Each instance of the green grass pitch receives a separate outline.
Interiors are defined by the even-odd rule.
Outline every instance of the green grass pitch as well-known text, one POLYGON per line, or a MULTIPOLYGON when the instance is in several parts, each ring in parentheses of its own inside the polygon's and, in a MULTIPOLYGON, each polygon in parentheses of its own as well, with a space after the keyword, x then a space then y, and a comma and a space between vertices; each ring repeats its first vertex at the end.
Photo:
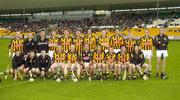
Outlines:
MULTIPOLYGON (((156 60, 154 55, 153 60, 153 71, 152 76, 148 81, 138 80, 115 81, 114 80, 99 82, 101 81, 96 81, 88 82, 87 80, 83 80, 78 83, 74 83, 71 81, 64 82, 58 83, 53 80, 46 80, 45 82, 41 80, 36 80, 35 82, 31 83, 30 83, 26 81, 12 81, 12 79, 9 79, 5 81, 3 79, 0 85, 0 100, 180 100, 180 50, 180 41, 170 41, 169 48, 169 56, 167 60, 167 64, 166 71, 170 79, 166 80, 157 79, 153 76, 155 76, 155 66, 156 60)), ((8 51, 7 47, 10 40, 8 39, 0 39, 0 71, 4 71, 6 67, 8 62, 8 51)))

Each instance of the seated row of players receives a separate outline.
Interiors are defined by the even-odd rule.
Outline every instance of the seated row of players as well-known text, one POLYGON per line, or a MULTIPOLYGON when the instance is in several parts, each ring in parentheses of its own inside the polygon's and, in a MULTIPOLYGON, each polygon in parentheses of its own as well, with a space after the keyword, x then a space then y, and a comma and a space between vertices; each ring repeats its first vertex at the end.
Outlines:
MULTIPOLYGON (((53 61, 53 57, 54 53, 59 47, 66 53, 70 52, 72 44, 73 44, 74 52, 75 52, 79 55, 81 55, 83 51, 83 45, 87 45, 89 49, 89 51, 94 51, 97 46, 100 45, 102 50, 106 52, 111 49, 117 54, 122 48, 120 47, 126 47, 126 52, 130 53, 129 54, 129 55, 133 54, 132 52, 135 48, 135 44, 139 44, 140 47, 144 55, 144 57, 148 59, 148 64, 149 66, 147 70, 148 74, 152 73, 151 72, 151 59, 152 57, 153 43, 158 51, 160 52, 157 51, 157 56, 158 60, 157 69, 159 69, 160 59, 161 58, 163 58, 163 65, 162 72, 161 76, 165 75, 165 70, 164 72, 165 66, 165 59, 167 56, 167 51, 168 37, 164 34, 164 30, 160 30, 160 34, 154 38, 156 39, 154 41, 152 37, 150 37, 149 32, 148 30, 145 30, 145 36, 144 36, 138 40, 133 39, 130 33, 128 37, 126 40, 124 37, 120 35, 118 30, 115 31, 115 35, 109 38, 106 34, 106 30, 102 30, 102 36, 101 36, 97 38, 96 37, 92 35, 91 30, 90 28, 87 33, 83 38, 81 35, 81 31, 77 30, 76 35, 72 38, 69 33, 70 32, 66 29, 64 30, 64 34, 63 36, 59 38, 56 36, 56 32, 54 31, 51 32, 52 37, 48 39, 46 38, 45 33, 44 31, 41 31, 39 37, 36 42, 33 38, 33 34, 29 32, 28 38, 25 40, 21 38, 20 32, 17 32, 15 38, 11 42, 9 46, 10 50, 9 53, 10 57, 12 55, 14 56, 17 51, 23 52, 25 55, 25 59, 30 56, 30 55, 33 50, 35 56, 42 56, 42 51, 43 51, 45 55, 47 52, 50 57, 50 61, 53 61)), ((82 67, 83 63, 79 63, 79 64, 74 63, 72 66, 76 66, 78 65, 79 66, 77 72, 78 70, 77 76, 79 77, 82 67)), ((120 72, 118 68, 115 72, 114 70, 115 75, 120 72)), ((105 62, 101 62, 102 67, 105 68, 106 64, 102 64, 105 62)), ((93 64, 93 69, 95 65, 95 69, 96 68, 96 64, 93 64)), ((91 73, 95 73, 94 68, 91 73)), ((109 69, 105 69, 101 71, 103 72, 109 69)), ((157 77, 159 73, 159 70, 157 70, 157 77)), ((64 71, 65 75, 68 71, 64 71)), ((54 71, 51 67, 51 71, 54 72, 54 71)), ((120 66, 116 64, 115 64, 114 66, 120 66)), ((71 65, 72 64, 67 64, 67 65, 71 66, 71 65)), ((54 67, 57 64, 53 64, 54 67)), ((89 69, 89 67, 87 71, 88 73, 89 69)), ((130 74, 132 70, 131 69, 130 74)), ((33 72, 35 71, 34 69, 33 72)))
POLYGON ((122 80, 129 79, 136 79, 136 71, 138 71, 145 81, 146 80, 148 79, 147 75, 148 73, 149 65, 145 64, 145 60, 142 51, 140 50, 138 45, 135 45, 135 47, 134 51, 130 54, 129 54, 126 49, 126 45, 121 47, 121 51, 116 54, 113 50, 115 50, 111 47, 109 47, 109 49, 107 53, 104 52, 99 44, 97 47, 97 49, 92 52, 89 50, 89 46, 86 44, 82 53, 78 54, 75 50, 75 46, 73 43, 70 47, 70 51, 66 53, 67 52, 63 51, 62 46, 58 46, 56 51, 55 51, 53 56, 52 63, 51 65, 51 61, 50 56, 49 57, 43 49, 40 54, 38 58, 33 51, 30 51, 29 55, 26 60, 23 55, 19 52, 16 52, 14 57, 13 58, 13 62, 12 64, 14 72, 14 80, 16 80, 19 78, 23 79, 23 75, 30 76, 30 81, 34 81, 34 77, 39 76, 39 75, 44 78, 50 74, 51 74, 58 80, 56 81, 61 81, 62 79, 67 80, 68 78, 68 74, 70 71, 73 81, 77 81, 81 79, 82 73, 83 75, 85 71, 87 75, 90 82, 93 79, 98 79, 102 80, 105 79, 109 79, 110 74, 113 74, 115 80, 124 79, 122 80), (143 73, 142 71, 143 66, 145 69, 143 73))

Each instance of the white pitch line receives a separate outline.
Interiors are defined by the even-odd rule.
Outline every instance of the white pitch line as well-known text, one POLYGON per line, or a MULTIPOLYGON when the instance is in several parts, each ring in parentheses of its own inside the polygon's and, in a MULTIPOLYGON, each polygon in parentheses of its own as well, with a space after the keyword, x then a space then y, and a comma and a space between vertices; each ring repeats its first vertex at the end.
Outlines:
POLYGON ((5 88, 7 88, 13 86, 22 84, 27 83, 29 82, 27 81, 24 81, 16 83, 5 85, 0 87, 0 89, 5 88))

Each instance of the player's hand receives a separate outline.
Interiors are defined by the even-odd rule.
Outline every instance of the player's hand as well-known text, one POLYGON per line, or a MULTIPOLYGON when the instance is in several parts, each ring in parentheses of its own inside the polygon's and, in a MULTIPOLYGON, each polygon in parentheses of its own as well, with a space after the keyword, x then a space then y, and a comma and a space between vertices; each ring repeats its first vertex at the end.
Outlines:
POLYGON ((11 57, 12 53, 10 51, 9 53, 9 57, 11 57))

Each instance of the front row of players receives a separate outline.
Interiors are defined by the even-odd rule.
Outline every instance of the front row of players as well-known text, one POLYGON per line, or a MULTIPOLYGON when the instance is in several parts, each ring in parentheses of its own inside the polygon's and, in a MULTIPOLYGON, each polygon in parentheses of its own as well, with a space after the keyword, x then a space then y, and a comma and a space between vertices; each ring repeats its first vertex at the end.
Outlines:
POLYGON ((59 82, 59 81, 63 80, 67 80, 71 76, 72 80, 76 82, 80 80, 83 76, 87 75, 90 82, 92 79, 105 80, 109 80, 112 75, 116 81, 117 80, 136 79, 137 77, 137 73, 140 73, 140 76, 145 80, 147 80, 149 65, 145 63, 145 60, 142 51, 140 50, 138 45, 135 45, 135 47, 134 51, 130 54, 126 51, 126 47, 124 46, 121 47, 121 51, 116 54, 115 52, 114 54, 114 50, 111 46, 106 54, 103 50, 102 50, 100 45, 98 46, 97 47, 95 51, 91 52, 88 45, 84 45, 84 51, 81 53, 76 53, 75 50, 75 46, 71 44, 70 52, 66 53, 62 48, 63 47, 59 46, 54 54, 53 60, 51 62, 51 58, 47 55, 45 51, 41 50, 41 55, 37 57, 34 51, 30 51, 27 58, 22 53, 18 52, 15 53, 15 55, 12 60, 12 65, 13 69, 11 70, 12 74, 13 72, 14 80, 21 79, 25 77, 30 77, 30 81, 34 81, 34 80, 37 76, 42 77, 45 81, 45 78, 52 76, 59 82))

